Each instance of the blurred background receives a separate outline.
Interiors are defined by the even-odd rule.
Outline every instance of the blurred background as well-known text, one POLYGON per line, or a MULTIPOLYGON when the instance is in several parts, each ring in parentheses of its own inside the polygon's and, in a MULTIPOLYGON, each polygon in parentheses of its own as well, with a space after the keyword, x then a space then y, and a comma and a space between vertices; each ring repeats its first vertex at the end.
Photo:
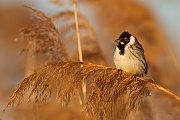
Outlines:
MULTIPOLYGON (((180 1, 176 0, 168 1, 170 0, 110 0, 77 0, 77 6, 79 18, 80 32, 82 42, 83 54, 84 60, 98 64, 114 67, 113 60, 113 56, 116 45, 114 41, 124 31, 128 31, 138 38, 144 49, 148 64, 148 75, 154 79, 158 83, 164 87, 172 91, 180 97, 180 66, 179 62, 180 58, 180 50, 179 46, 180 42, 180 23, 179 25, 180 17, 180 1)), ((76 36, 73 12, 73 1, 67 0, 35 0, 18 2, 20 1, 2 0, 0 2, 0 77, 0 110, 2 110, 5 106, 15 88, 23 79, 25 75, 27 60, 27 56, 26 52, 20 53, 27 45, 27 41, 14 41, 18 36, 18 31, 24 27, 30 25, 32 21, 27 15, 24 9, 20 7, 20 4, 25 4, 30 6, 43 12, 54 21, 55 25, 59 32, 61 40, 67 51, 69 59, 74 60, 78 60, 76 40, 76 36)))

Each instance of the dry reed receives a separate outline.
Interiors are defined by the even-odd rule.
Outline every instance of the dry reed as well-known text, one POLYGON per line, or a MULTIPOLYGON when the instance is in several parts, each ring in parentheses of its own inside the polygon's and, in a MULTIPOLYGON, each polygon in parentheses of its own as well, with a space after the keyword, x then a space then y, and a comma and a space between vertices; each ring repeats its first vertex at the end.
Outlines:
POLYGON ((12 95, 10 100, 6 108, 10 106, 14 106, 15 107, 22 104, 22 100, 23 96, 28 94, 28 91, 29 86, 32 90, 28 96, 29 101, 31 101, 32 94, 36 99, 36 101, 46 101, 50 96, 53 91, 55 91, 57 95, 57 99, 58 103, 66 106, 69 102, 74 94, 81 89, 82 82, 88 80, 89 78, 93 80, 90 93, 88 95, 84 106, 84 110, 91 116, 95 119, 107 119, 116 118, 117 114, 121 114, 121 118, 127 115, 131 110, 136 110, 142 100, 147 96, 149 96, 151 90, 148 84, 154 81, 150 80, 146 80, 142 78, 136 77, 114 68, 110 68, 86 62, 68 62, 61 62, 57 64, 53 64, 43 68, 39 70, 33 74, 29 77, 24 79, 22 83, 18 85, 17 89, 12 95))
MULTIPOLYGON (((22 105, 22 100, 26 94, 28 97, 28 101, 32 101, 32 95, 36 101, 47 101, 54 91, 57 95, 57 102, 65 106, 68 104, 74 94, 81 89, 81 86, 84 81, 91 79, 93 82, 91 86, 91 89, 87 97, 86 102, 84 106, 84 111, 86 112, 95 119, 123 119, 130 112, 137 109, 141 102, 144 98, 150 95, 151 91, 151 87, 153 86, 173 97, 178 100, 180 100, 179 97, 157 84, 151 79, 141 77, 137 77, 132 75, 116 69, 90 63, 86 62, 73 62, 71 61, 67 62, 61 62, 52 64, 45 67, 37 71, 33 74, 23 80, 23 82, 18 85, 16 91, 13 93, 9 102, 7 105, 6 109, 10 106, 16 107, 22 105), (31 90, 29 94, 29 87, 31 90)), ((54 32, 48 36, 42 31, 37 30, 40 34, 38 37, 37 32, 33 33, 33 26, 31 26, 26 28, 21 31, 22 35, 21 39, 35 40, 39 40, 39 38, 49 38, 51 40, 52 35, 58 34, 55 28, 49 30, 54 32)), ((56 58, 57 53, 52 50, 56 50, 55 48, 62 48, 61 44, 52 49, 50 46, 46 46, 47 44, 40 41, 35 41, 41 44, 43 49, 39 47, 35 49, 33 54, 40 53, 44 53, 48 54, 53 61, 62 61, 62 57, 66 56, 65 52, 59 54, 63 55, 56 58)), ((53 26, 53 24, 49 23, 49 19, 46 20, 45 14, 33 9, 37 15, 34 20, 38 23, 35 30, 38 29, 39 23, 43 23, 43 20, 47 26, 42 25, 40 28, 43 26, 43 29, 47 27, 53 26)), ((56 42, 52 44, 48 43, 52 46, 56 45, 56 42)), ((59 40, 58 36, 55 40, 59 40)))
MULTIPOLYGON (((79 60, 81 62, 83 62, 82 51, 81 43, 79 29, 78 20, 77 11, 77 7, 76 3, 73 3, 74 11, 75 20, 76 26, 76 30, 77 40, 78 46, 79 60)), ((85 94, 87 94, 86 90, 87 92, 86 87, 86 82, 85 80, 82 84, 83 99, 85 101, 87 95, 85 94)), ((80 97, 80 94, 79 97, 79 101, 82 107, 82 101, 80 97)), ((82 65, 81 67, 83 67, 82 65)))
MULTIPOLYGON (((67 55, 65 50, 60 40, 60 37, 58 32, 50 18, 49 18, 42 12, 30 7, 25 6, 25 8, 29 9, 30 13, 30 19, 32 19, 33 23, 30 25, 20 30, 20 34, 16 40, 26 40, 30 41, 36 45, 32 51, 32 55, 35 54, 40 54, 38 53, 44 54, 49 57, 49 62, 57 62, 67 60, 67 55)), ((29 49, 27 45, 27 50, 29 49)))
MULTIPOLYGON (((83 15, 79 12, 77 12, 78 19, 79 33, 82 35, 80 36, 82 49, 82 54, 84 61, 88 61, 94 63, 104 65, 106 65, 106 62, 97 41, 96 35, 92 27, 89 23, 85 16, 83 15)), ((61 11, 51 17, 54 22, 55 20, 55 23, 61 36, 62 43, 64 43, 64 45, 68 53, 69 58, 73 60, 78 60, 78 52, 76 38, 76 24, 74 18, 74 11, 68 10, 64 10, 66 11, 61 11)))
MULTIPOLYGON (((25 77, 26 77, 32 74, 36 69, 41 67, 45 65, 45 64, 58 62, 67 60, 67 55, 65 50, 60 40, 60 37, 58 32, 50 18, 49 18, 42 12, 37 10, 30 7, 24 6, 27 11, 28 9, 28 18, 32 20, 32 23, 19 31, 20 32, 18 38, 15 39, 18 40, 28 40, 27 53, 27 62, 26 66, 25 77), (40 55, 44 56, 42 55, 48 56, 45 58, 47 58, 45 62, 40 59, 41 64, 38 64, 38 56, 40 55)), ((34 116, 33 114, 35 120, 38 120, 39 118, 39 110, 38 103, 36 103, 32 106, 35 108, 34 116)), ((32 93, 32 99, 34 99, 36 100, 35 96, 32 93)))

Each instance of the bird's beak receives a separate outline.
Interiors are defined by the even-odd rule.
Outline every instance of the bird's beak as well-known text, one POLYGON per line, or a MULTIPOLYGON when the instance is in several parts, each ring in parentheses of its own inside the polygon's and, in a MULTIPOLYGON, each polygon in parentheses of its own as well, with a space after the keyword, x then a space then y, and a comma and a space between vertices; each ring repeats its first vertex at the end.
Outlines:
POLYGON ((121 42, 121 39, 116 39, 115 42, 121 42))

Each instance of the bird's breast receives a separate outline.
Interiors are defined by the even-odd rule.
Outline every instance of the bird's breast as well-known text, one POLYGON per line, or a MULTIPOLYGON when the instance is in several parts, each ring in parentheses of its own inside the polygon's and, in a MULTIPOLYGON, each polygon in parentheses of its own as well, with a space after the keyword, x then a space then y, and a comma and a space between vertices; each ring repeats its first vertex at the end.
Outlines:
POLYGON ((114 54, 114 63, 117 69, 122 69, 122 70, 132 74, 139 75, 140 75, 144 74, 144 70, 142 68, 142 63, 135 59, 137 58, 133 57, 131 53, 127 50, 126 49, 123 55, 120 54, 120 51, 117 46, 114 54))

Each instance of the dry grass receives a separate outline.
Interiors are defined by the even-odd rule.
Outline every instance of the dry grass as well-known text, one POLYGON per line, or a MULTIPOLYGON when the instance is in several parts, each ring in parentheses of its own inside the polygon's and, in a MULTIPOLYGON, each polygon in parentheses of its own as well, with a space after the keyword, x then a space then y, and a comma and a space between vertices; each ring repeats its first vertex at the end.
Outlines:
POLYGON ((40 54, 38 53, 44 54, 49 57, 49 62, 56 62, 63 61, 67 60, 67 55, 65 50, 60 40, 60 37, 58 32, 50 18, 49 18, 42 12, 37 10, 30 7, 25 6, 31 13, 31 18, 34 22, 30 25, 20 30, 20 34, 17 40, 27 40, 31 42, 31 44, 27 47, 27 51, 30 47, 35 46, 31 51, 33 56, 33 54, 38 54, 40 54))
MULTIPOLYGON (((32 8, 25 7, 30 10, 32 14, 31 18, 34 22, 20 31, 21 35, 17 38, 23 40, 27 39, 29 42, 28 50, 34 55, 40 53, 48 55, 50 64, 38 70, 22 81, 13 93, 4 111, 5 112, 11 106, 19 109, 15 115, 19 115, 27 119, 34 117, 38 119, 44 119, 45 116, 52 117, 48 119, 58 119, 67 113, 68 113, 65 119, 73 119, 71 118, 84 119, 81 115, 76 116, 73 112, 69 111, 68 107, 72 97, 78 95, 81 90, 82 83, 85 82, 92 81, 91 87, 89 85, 90 90, 88 94, 82 109, 83 109, 84 113, 97 120, 117 120, 121 119, 124 120, 127 115, 132 111, 136 111, 140 104, 149 94, 150 96, 153 86, 170 97, 169 101, 173 102, 174 99, 176 104, 172 108, 177 104, 179 105, 180 98, 166 89, 155 83, 152 79, 146 77, 138 77, 113 68, 103 66, 87 62, 77 62, 67 61, 67 55, 62 44, 59 40, 60 40, 59 34, 50 18, 46 17, 45 14, 32 8), (37 103, 46 102, 55 96, 57 98, 55 102, 60 106, 65 106, 65 108, 61 108, 54 109, 38 106, 39 111, 35 108, 31 109, 30 107, 25 109, 25 114, 23 114, 19 108, 25 104, 32 105, 30 103, 37 105, 37 103), (56 114, 44 114, 54 112, 56 114), (47 109, 48 111, 43 111, 47 109)), ((104 63, 104 60, 98 46, 93 30, 82 14, 78 14, 80 21, 79 26, 82 31, 86 29, 88 34, 84 33, 82 37, 84 55, 82 56, 89 61, 94 60, 101 63, 101 59, 104 63)), ((72 45, 74 39, 73 35, 75 35, 75 22, 71 21, 75 14, 71 11, 67 11, 59 13, 53 17, 55 21, 60 18, 63 22, 71 20, 67 26, 67 33, 65 35, 72 45)), ((153 108, 149 109, 148 104, 145 104, 143 109, 149 112, 145 113, 151 117, 149 119, 153 118, 153 108)), ((180 108, 176 107, 176 115, 169 118, 177 118, 177 116, 180 108)), ((156 105, 158 109, 162 108, 157 105, 156 105)), ((78 51, 74 50, 76 54, 78 51)))
MULTIPOLYGON (((85 16, 78 11, 77 15, 78 17, 78 23, 81 42, 82 49, 82 53, 84 61, 86 61, 98 64, 105 65, 107 64, 99 46, 98 43, 94 30, 90 24, 85 16)), ((55 14, 51 17, 54 22, 55 20, 55 23, 57 27, 60 34, 61 34, 62 42, 67 50, 68 54, 68 57, 73 60, 78 60, 78 53, 76 35, 76 24, 74 18, 74 11, 68 10, 64 11, 61 11, 55 14)))
POLYGON ((86 113, 94 119, 98 120, 100 119, 104 120, 109 119, 117 120, 115 119, 124 119, 132 111, 136 110, 139 106, 143 99, 151 94, 152 87, 156 87, 158 89, 162 91, 166 94, 172 97, 172 99, 180 101, 179 97, 173 94, 166 89, 157 84, 150 78, 138 77, 132 75, 116 69, 90 63, 86 62, 74 62, 68 61, 70 62, 62 62, 55 64, 49 65, 37 71, 33 74, 23 80, 23 82, 18 85, 15 91, 12 95, 9 102, 6 107, 5 111, 10 106, 19 107, 27 103, 27 102, 34 103, 36 101, 43 102, 47 101, 51 97, 52 93, 56 95, 56 103, 57 103, 63 106, 67 106, 71 100, 72 96, 76 95, 81 90, 81 86, 83 82, 88 80, 92 80, 91 89, 87 96, 85 103, 83 107, 84 112, 86 113), (35 101, 33 101, 33 100, 35 96, 35 101), (24 97, 27 96, 27 99, 24 97))
POLYGON ((22 104, 22 99, 26 94, 29 100, 25 100, 27 101, 31 100, 32 95, 36 97, 36 101, 46 101, 50 96, 53 91, 55 91, 57 95, 57 102, 61 104, 67 106, 71 98, 77 91, 81 89, 82 82, 89 78, 93 80, 90 93, 88 95, 84 106, 84 110, 91 116, 96 119, 117 119, 117 115, 121 113, 121 118, 129 114, 132 110, 136 110, 142 100, 147 96, 149 96, 151 90, 148 84, 154 81, 150 80, 146 80, 142 78, 136 77, 114 68, 110 68, 90 63, 84 62, 61 62, 57 64, 50 65, 39 70, 33 74, 29 77, 24 79, 22 83, 18 86, 16 90, 12 95, 7 107, 11 106, 15 107, 22 104), (29 95, 28 94, 29 87, 32 89, 29 95), (83 65, 83 67, 80 66, 83 65))

